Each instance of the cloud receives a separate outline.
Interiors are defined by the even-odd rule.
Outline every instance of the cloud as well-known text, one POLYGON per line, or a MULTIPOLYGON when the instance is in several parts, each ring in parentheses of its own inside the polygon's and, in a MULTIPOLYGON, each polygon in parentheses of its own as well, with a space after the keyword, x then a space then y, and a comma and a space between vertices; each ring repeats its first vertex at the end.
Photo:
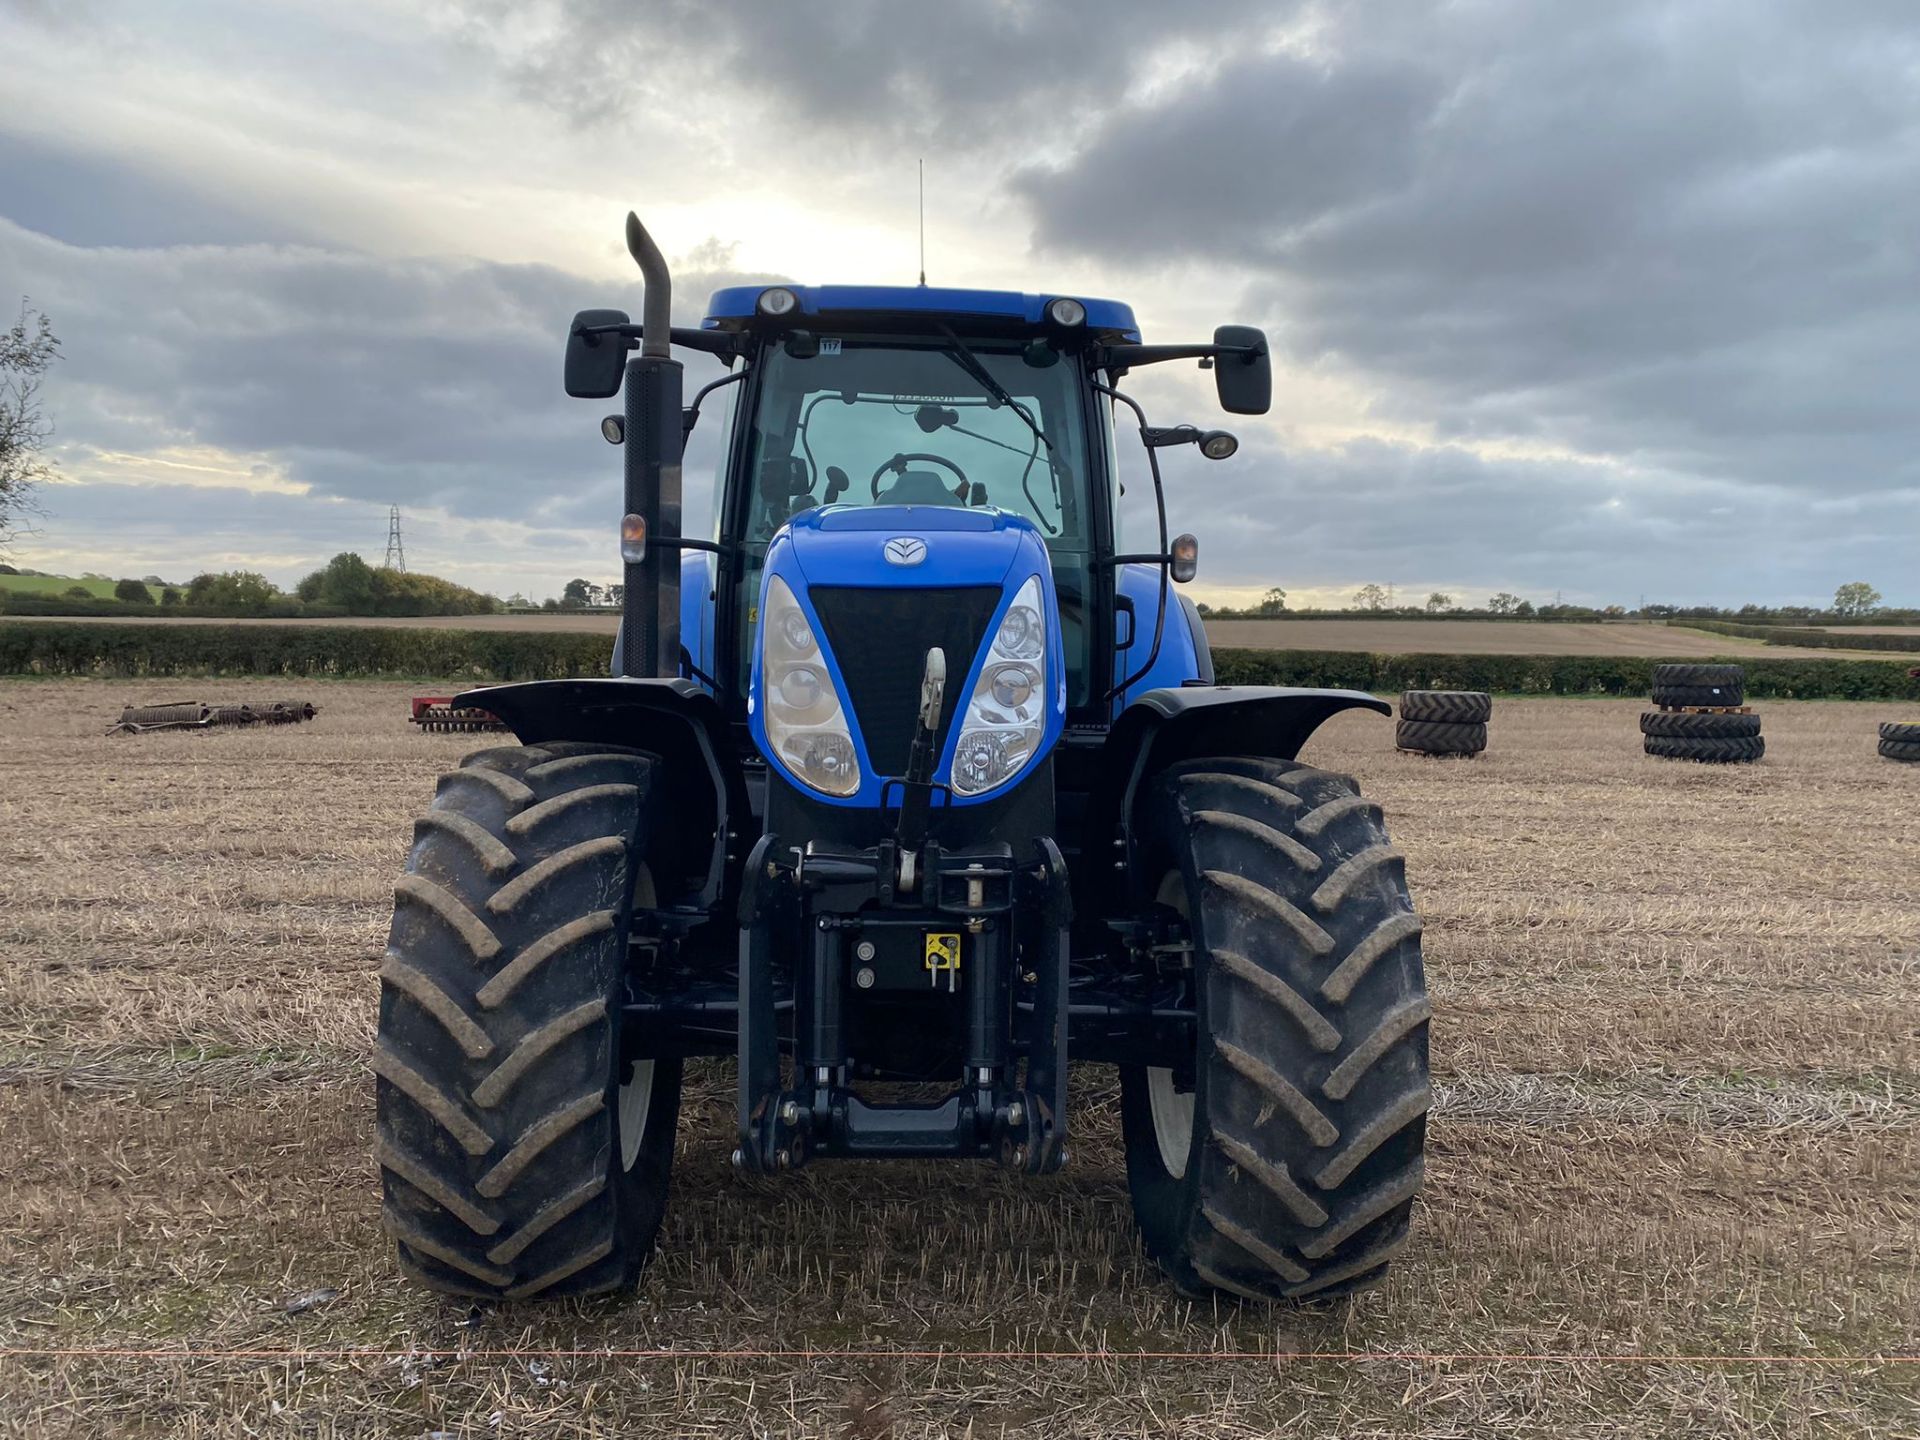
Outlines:
POLYGON ((1114 3, 1110 0, 996 0, 957 5, 945 0, 848 0, 828 11, 778 0, 713 5, 681 0, 637 6, 614 0, 466 0, 458 5, 469 41, 493 54, 524 95, 589 128, 635 117, 672 117, 710 105, 777 119, 788 145, 756 126, 740 127, 724 158, 739 166, 808 159, 809 143, 828 133, 864 154, 911 142, 937 145, 958 157, 986 142, 1018 135, 1024 144, 1063 141, 1115 96, 1201 63, 1235 27, 1258 16, 1260 29, 1279 25, 1303 6, 1271 0, 1214 0, 1199 27, 1192 12, 1160 3, 1114 3))
MULTIPOLYGON (((1707 480, 1599 460, 1492 458, 1458 445, 1426 446, 1367 439, 1329 447, 1286 447, 1256 439, 1234 460, 1215 467, 1183 451, 1165 452, 1170 526, 1199 534, 1203 561, 1196 591, 1272 584, 1344 597, 1363 581, 1391 584, 1421 598, 1433 588, 1476 599, 1506 589, 1541 602, 1561 593, 1571 603, 1634 605, 1638 600, 1721 604, 1822 602, 1841 580, 1871 575, 1890 594, 1912 570, 1913 535, 1920 532, 1920 491, 1875 497, 1869 502, 1809 503, 1804 495, 1777 487, 1707 480)), ((1136 477, 1129 480, 1125 519, 1135 538, 1151 533, 1150 489, 1136 477)))
POLYGON ((1920 39, 1905 8, 1885 5, 1614 4, 1578 10, 1483 2, 1431 15, 1330 10, 1309 47, 1238 56, 1202 86, 1120 107, 1067 160, 1024 166, 1016 182, 1034 215, 1040 249, 1233 266, 1293 365, 1341 375, 1370 395, 1373 419, 1466 442, 1519 438, 1714 480, 1761 482, 1810 495, 1904 491, 1920 485, 1920 419, 1910 399, 1920 348, 1912 301, 1920 294, 1920 39))
MULTIPOLYGON (((1281 366, 1275 417, 1238 424, 1246 449, 1227 467, 1168 455, 1173 522, 1206 541, 1202 584, 1399 585, 1601 598, 1809 599, 1859 575, 1912 604, 1920 439, 1910 377, 1920 371, 1920 32, 1896 0, 1711 0, 1544 7, 1505 0, 1384 8, 1229 0, 1209 8, 1083 0, 853 0, 828 12, 774 0, 711 7, 684 0, 447 0, 426 8, 363 0, 270 9, 217 0, 162 24, 129 0, 93 0, 85 15, 17 3, 0 20, 20 98, 0 126, 0 274, 54 314, 67 348, 47 391, 70 478, 115 488, 54 487, 46 528, 137 515, 159 535, 170 501, 189 540, 231 499, 268 555, 327 555, 349 531, 377 551, 390 501, 449 566, 499 556, 501 589, 589 570, 618 501, 618 464, 594 433, 598 411, 559 393, 560 337, 574 308, 639 303, 616 228, 631 192, 676 256, 678 319, 691 320, 706 289, 775 265, 819 279, 912 278, 912 159, 925 154, 935 278, 1126 295, 1158 339, 1188 339, 1227 319, 1265 323, 1281 366)), ((1128 379, 1161 422, 1211 417, 1205 375, 1170 365, 1128 379)), ((689 528, 699 528, 720 436, 707 423, 688 457, 689 528)), ((1131 539, 1144 534, 1146 486, 1129 459, 1131 539)), ((714 372, 689 356, 689 390, 714 372)))
POLYGON ((217 193, 185 185, 131 159, 97 153, 37 136, 0 136, 0 195, 5 197, 5 216, 21 227, 86 246, 160 246, 288 241, 295 237, 282 224, 249 212, 217 193))
MULTIPOLYGON (((489 520, 575 526, 591 511, 618 516, 619 470, 596 429, 597 411, 562 394, 560 372, 566 325, 575 309, 610 303, 638 310, 636 285, 607 287, 545 266, 434 259, 397 260, 296 246, 260 245, 108 249, 71 246, 0 220, 0 265, 55 321, 63 356, 46 386, 46 408, 58 427, 68 480, 279 490, 489 520)), ((734 272, 693 270, 677 286, 676 320, 694 324, 708 290, 746 279, 734 272)), ((705 509, 700 451, 689 456, 690 514, 705 509)), ((67 484, 46 496, 61 507, 41 529, 78 510, 77 486, 67 484)), ((688 392, 719 371, 702 356, 689 357, 688 392)), ((727 256, 717 240, 700 252, 705 261, 727 256)))

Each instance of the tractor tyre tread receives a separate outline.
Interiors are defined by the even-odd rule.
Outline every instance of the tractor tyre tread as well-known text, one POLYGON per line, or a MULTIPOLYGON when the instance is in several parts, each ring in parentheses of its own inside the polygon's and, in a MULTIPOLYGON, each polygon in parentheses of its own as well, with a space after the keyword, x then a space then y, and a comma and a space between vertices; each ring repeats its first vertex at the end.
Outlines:
POLYGON ((1200 993, 1193 1147, 1183 1177, 1173 1178, 1160 1158, 1144 1067, 1123 1068, 1123 1120, 1134 1209, 1148 1250, 1184 1292, 1269 1301, 1327 1298, 1375 1284, 1409 1234, 1411 1206, 1424 1174, 1425 1119, 1431 1098, 1427 1049, 1428 1004, 1420 959, 1419 925, 1406 890, 1401 854, 1388 843, 1378 808, 1361 802, 1353 780, 1292 761, 1187 761, 1160 776, 1149 801, 1153 852, 1181 873, 1200 993), (1237 815, 1285 833, 1317 860, 1307 868, 1225 815, 1237 815), (1234 780, 1233 770, 1298 803, 1275 805, 1234 780), (1311 829, 1300 823, 1314 814, 1332 817, 1311 829))
POLYGON ((1682 662, 1657 664, 1653 667, 1652 684, 1654 689, 1688 688, 1729 689, 1741 689, 1744 683, 1744 668, 1739 664, 1682 662))
POLYGON ((615 746, 506 746, 480 752, 442 778, 431 810, 417 827, 396 902, 384 966, 374 1069, 383 1220, 405 1273, 446 1294, 502 1299, 588 1294, 631 1285, 652 1246, 664 1208, 679 1090, 678 1063, 655 1061, 649 1118, 634 1168, 619 1165, 615 999, 622 993, 637 867, 644 861, 654 757, 615 746), (539 807, 554 807, 539 826, 516 826, 514 819, 539 807))
POLYGON ((1476 755, 1485 750, 1487 742, 1487 727, 1485 723, 1450 723, 1402 719, 1396 723, 1395 743, 1398 749, 1434 755, 1476 755))
POLYGON ((1745 704, 1745 696, 1743 687, 1736 686, 1729 688, 1695 687, 1655 687, 1651 693, 1651 701, 1656 706, 1669 709, 1735 707, 1745 704))
POLYGON ((1485 724, 1491 717, 1492 697, 1488 692, 1410 690, 1402 693, 1399 710, 1399 719, 1407 721, 1440 722, 1454 724, 1485 724))
POLYGON ((1761 733, 1761 718, 1756 714, 1673 711, 1648 711, 1641 715, 1640 728, 1644 736, 1668 738, 1729 739, 1755 737, 1761 733))
POLYGON ((1751 763, 1764 758, 1766 740, 1756 733, 1752 736, 1721 738, 1645 736, 1644 753, 1654 757, 1722 764, 1751 763))
POLYGON ((1878 744, 1878 754, 1884 758, 1907 763, 1920 762, 1920 739, 1906 741, 1894 739, 1881 739, 1878 744))
POLYGON ((1903 743, 1920 743, 1920 721, 1892 721, 1879 724, 1878 733, 1881 740, 1903 743))

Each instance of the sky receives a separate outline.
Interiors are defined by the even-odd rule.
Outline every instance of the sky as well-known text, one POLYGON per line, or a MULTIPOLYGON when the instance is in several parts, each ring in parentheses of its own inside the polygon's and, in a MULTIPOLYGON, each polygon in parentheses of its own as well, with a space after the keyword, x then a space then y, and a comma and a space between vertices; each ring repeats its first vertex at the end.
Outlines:
MULTIPOLYGON (((565 327, 576 308, 641 306, 620 223, 637 208, 674 265, 676 322, 694 324, 712 287, 763 280, 912 284, 917 268, 915 161, 925 161, 927 274, 932 282, 1127 299, 1149 341, 1203 340, 1222 322, 1263 326, 1275 351, 1273 413, 1232 419, 1242 452, 1218 465, 1185 451, 1167 463, 1170 522, 1201 537, 1200 600, 1244 601, 1278 584, 1299 604, 1340 604, 1366 582, 1478 604, 1495 591, 1580 603, 1818 603, 1863 578, 1894 604, 1920 605, 1920 24, 1910 0, 1610 0, 1605 4, 1102 0, 845 0, 834 6, 651 0, 0 0, 0 305, 26 297, 53 319, 64 353, 44 392, 60 472, 12 563, 52 571, 166 576, 247 567, 287 585, 344 548, 378 561, 398 504, 411 566, 495 592, 550 596, 570 577, 615 578, 620 468, 595 428, 603 405, 566 399, 559 384, 565 327)), ((1155 423, 1223 424, 1205 374, 1169 364, 1128 377, 1155 423)), ((707 526, 716 453, 706 426, 687 456, 688 530, 707 526)), ((1152 523, 1133 485, 1128 524, 1152 523)))

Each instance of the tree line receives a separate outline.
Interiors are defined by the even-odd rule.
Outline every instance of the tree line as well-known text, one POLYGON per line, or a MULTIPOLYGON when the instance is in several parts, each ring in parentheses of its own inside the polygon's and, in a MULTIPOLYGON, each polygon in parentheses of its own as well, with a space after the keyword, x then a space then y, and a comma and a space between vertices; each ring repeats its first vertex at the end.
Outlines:
POLYGON ((1615 604, 1598 607, 1555 602, 1538 604, 1510 592, 1496 592, 1478 606, 1460 603, 1452 593, 1435 591, 1419 603, 1396 603, 1390 588, 1373 582, 1359 587, 1348 607, 1288 608, 1286 589, 1272 586, 1252 607, 1197 606, 1204 615, 1226 619, 1265 618, 1396 618, 1531 619, 1546 620, 1705 619, 1754 624, 1920 623, 1920 609, 1884 606, 1882 593, 1865 581, 1840 584, 1830 607, 1770 606, 1750 602, 1737 607, 1644 603, 1631 607, 1615 604))
POLYGON ((291 593, 283 591, 261 573, 243 570, 203 573, 178 586, 150 578, 117 580, 110 599, 77 584, 58 595, 0 590, 0 608, 17 615, 110 615, 149 612, 186 617, 284 618, 383 617, 490 614, 504 608, 498 599, 436 576, 371 567, 357 553, 343 552, 301 580, 291 593))

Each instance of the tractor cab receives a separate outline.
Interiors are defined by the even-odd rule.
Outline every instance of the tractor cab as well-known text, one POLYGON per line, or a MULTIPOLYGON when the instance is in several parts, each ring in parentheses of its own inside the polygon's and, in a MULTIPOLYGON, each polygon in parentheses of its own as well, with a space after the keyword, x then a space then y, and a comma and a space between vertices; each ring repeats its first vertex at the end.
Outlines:
MULTIPOLYGON (((1069 704, 1090 708, 1093 682, 1089 619, 1096 555, 1112 548, 1113 484, 1106 405, 1088 392, 1084 334, 1046 321, 1041 299, 1002 292, 837 287, 722 290, 710 301, 707 329, 738 335, 748 351, 717 511, 717 533, 737 537, 742 550, 724 634, 738 641, 731 665, 715 664, 739 684, 748 678, 758 597, 768 549, 783 526, 810 510, 823 509, 827 534, 870 525, 878 532, 980 533, 983 528, 1028 535, 1044 549, 1061 624, 1069 704), (778 319, 762 315, 771 295, 778 319), (856 520, 845 511, 881 512, 856 520)), ((1131 334, 1132 316, 1123 306, 1095 301, 1103 338, 1131 334)), ((994 550, 976 546, 969 552, 991 567, 994 550)), ((998 587, 998 576, 982 575, 978 583, 998 587)))
POLYGON ((1089 390, 1088 343, 1132 336, 1132 313, 1111 302, 1058 301, 1049 319, 1046 299, 1013 293, 869 287, 779 287, 721 292, 712 299, 706 328, 740 337, 745 368, 718 508, 720 535, 739 537, 724 613, 715 615, 712 675, 727 677, 767 761, 813 796, 873 796, 888 777, 906 778, 915 711, 930 649, 946 668, 939 715, 961 714, 926 779, 943 786, 932 803, 967 802, 1006 783, 1050 746, 1069 715, 1079 724, 1104 719, 1111 667, 1112 604, 1104 603, 1098 557, 1112 553, 1114 485, 1107 404, 1089 390), (764 631, 762 590, 822 634, 818 659, 782 669, 783 638, 764 631), (790 689, 806 700, 817 675, 848 702, 845 727, 789 732, 790 689), (1002 624, 1028 626, 1012 652, 981 648, 1002 624), (849 766, 820 790, 804 761, 835 763, 844 750, 849 766))

